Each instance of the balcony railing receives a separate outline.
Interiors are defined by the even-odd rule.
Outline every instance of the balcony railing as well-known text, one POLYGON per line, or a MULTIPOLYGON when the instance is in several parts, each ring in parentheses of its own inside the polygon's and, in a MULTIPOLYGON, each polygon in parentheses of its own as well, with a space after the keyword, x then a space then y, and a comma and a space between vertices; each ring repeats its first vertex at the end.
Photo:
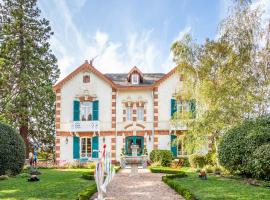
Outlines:
POLYGON ((99 131, 100 129, 100 125, 99 121, 73 121, 71 124, 71 130, 72 132, 89 131, 99 131))

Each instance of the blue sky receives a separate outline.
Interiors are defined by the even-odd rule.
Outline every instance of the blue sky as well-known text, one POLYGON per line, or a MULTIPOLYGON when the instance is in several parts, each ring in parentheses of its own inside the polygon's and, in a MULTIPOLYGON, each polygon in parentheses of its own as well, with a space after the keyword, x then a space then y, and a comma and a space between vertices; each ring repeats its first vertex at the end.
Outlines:
MULTIPOLYGON (((61 70, 61 74, 60 78, 62 78, 72 71, 86 60, 95 57, 94 66, 103 73, 114 72, 112 73, 128 72, 132 66, 137 66, 144 72, 167 72, 174 67, 170 50, 172 43, 176 40, 182 37, 184 33, 190 33, 200 44, 207 38, 215 38, 217 34, 217 27, 219 22, 224 18, 231 3, 231 0, 40 0, 39 5, 43 16, 50 20, 52 28, 55 33, 51 40, 52 49, 58 59, 58 63, 61 70)), ((269 6, 269 0, 262 0, 269 6)))

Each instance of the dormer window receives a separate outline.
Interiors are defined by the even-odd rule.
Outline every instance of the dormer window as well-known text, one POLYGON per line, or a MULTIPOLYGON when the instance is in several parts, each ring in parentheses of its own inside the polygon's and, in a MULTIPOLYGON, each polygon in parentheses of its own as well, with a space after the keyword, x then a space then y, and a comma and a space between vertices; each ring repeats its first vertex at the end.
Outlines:
POLYGON ((132 74, 131 78, 132 77, 131 79, 132 83, 133 84, 139 84, 139 75, 137 74, 132 74))

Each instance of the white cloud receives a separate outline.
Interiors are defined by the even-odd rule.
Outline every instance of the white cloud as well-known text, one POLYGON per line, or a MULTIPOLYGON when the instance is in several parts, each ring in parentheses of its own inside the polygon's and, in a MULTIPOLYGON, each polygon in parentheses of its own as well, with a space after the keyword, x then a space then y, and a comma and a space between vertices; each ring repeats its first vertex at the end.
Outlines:
MULTIPOLYGON (((49 9, 49 5, 42 1, 40 6, 46 15, 45 17, 50 19, 52 27, 55 33, 51 40, 52 48, 58 59, 58 64, 61 72, 60 79, 62 79, 80 65, 87 59, 89 60, 95 57, 94 66, 103 73, 127 73, 133 66, 137 66, 144 72, 166 72, 172 67, 165 64, 172 64, 166 60, 166 55, 162 55, 162 51, 159 46, 159 41, 154 41, 153 36, 154 30, 142 30, 128 34, 121 41, 113 41, 110 37, 109 33, 99 30, 91 34, 90 33, 86 34, 80 30, 74 21, 73 14, 69 8, 68 4, 63 0, 54 0, 55 5, 54 9, 49 9)), ((189 27, 184 31, 190 31, 189 27)), ((86 2, 81 0, 82 5, 86 2)))

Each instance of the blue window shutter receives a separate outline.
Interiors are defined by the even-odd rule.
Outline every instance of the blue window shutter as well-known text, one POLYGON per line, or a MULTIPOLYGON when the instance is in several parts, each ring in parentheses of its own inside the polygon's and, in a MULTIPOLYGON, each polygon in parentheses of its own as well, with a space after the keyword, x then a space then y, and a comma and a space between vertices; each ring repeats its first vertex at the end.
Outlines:
POLYGON ((177 145, 173 143, 177 137, 176 135, 171 135, 171 151, 174 157, 177 157, 177 145))
POLYGON ((95 101, 93 101, 93 120, 99 120, 99 101, 97 100, 95 101))
POLYGON ((192 114, 192 118, 195 118, 196 116, 196 100, 194 99, 193 98, 190 102, 190 110, 192 114))
POLYGON ((94 136, 93 138, 92 136, 92 158, 98 158, 99 143, 99 137, 98 136, 94 136))
POLYGON ((177 109, 176 106, 176 100, 175 99, 171 99, 171 116, 172 118, 177 109))
POLYGON ((73 121, 80 121, 80 102, 78 100, 74 100, 73 103, 73 121))
POLYGON ((73 136, 73 159, 79 159, 80 157, 80 152, 79 154, 80 148, 80 138, 76 136, 73 136))

